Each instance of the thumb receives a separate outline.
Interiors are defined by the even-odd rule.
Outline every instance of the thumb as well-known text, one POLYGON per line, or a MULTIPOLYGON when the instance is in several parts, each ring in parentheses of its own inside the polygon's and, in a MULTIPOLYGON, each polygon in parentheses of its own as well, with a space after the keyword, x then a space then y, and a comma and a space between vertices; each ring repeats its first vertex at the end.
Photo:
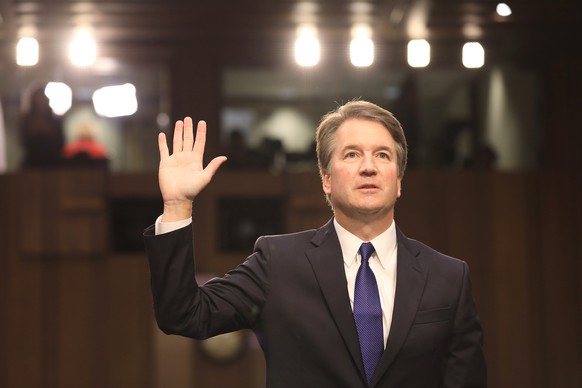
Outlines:
POLYGON ((211 160, 208 164, 205 169, 206 170, 213 176, 221 165, 228 159, 224 156, 220 156, 211 160))

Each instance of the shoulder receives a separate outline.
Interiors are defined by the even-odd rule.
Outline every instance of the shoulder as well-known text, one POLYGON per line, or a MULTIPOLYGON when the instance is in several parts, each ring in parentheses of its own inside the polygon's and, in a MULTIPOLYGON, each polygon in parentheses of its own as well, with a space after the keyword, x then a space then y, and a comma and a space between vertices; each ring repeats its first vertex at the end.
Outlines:
POLYGON ((274 247, 285 247, 304 246, 305 244, 309 244, 312 239, 317 232, 316 228, 308 230, 292 233, 283 234, 277 235, 265 235, 258 238, 255 244, 255 250, 265 246, 274 247))
POLYGON ((439 269, 447 271, 459 271, 464 272, 466 269, 466 264, 462 259, 450 256, 431 247, 424 243, 406 236, 401 232, 399 230, 398 237, 398 250, 405 250, 405 253, 415 258, 419 263, 432 269, 439 269))
POLYGON ((329 222, 317 229, 312 229, 291 233, 276 235, 268 235, 259 237, 255 244, 255 251, 267 248, 272 249, 282 250, 297 253, 299 249, 303 251, 320 245, 330 237, 337 239, 331 219, 329 222))

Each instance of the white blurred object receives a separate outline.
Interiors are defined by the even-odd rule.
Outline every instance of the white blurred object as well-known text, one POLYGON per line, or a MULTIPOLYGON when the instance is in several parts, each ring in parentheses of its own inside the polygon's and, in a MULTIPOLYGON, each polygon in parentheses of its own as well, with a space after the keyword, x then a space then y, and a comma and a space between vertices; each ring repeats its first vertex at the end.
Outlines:
POLYGON ((19 66, 33 66, 37 64, 39 60, 39 46, 38 41, 34 38, 29 37, 25 38, 21 38, 17 44, 16 53, 16 61, 19 66))
POLYGON ((129 116, 133 114, 137 111, 138 105, 136 97, 136 87, 130 83, 125 83, 127 84, 103 87, 95 91, 93 95, 93 103, 95 110, 99 115, 107 117, 112 117, 129 116))
POLYGON ((505 3, 498 3, 496 7, 496 10, 497 14, 503 17, 504 17, 508 16, 512 14, 512 11, 510 7, 505 3))
POLYGON ((477 42, 468 42, 463 46, 462 53, 462 59, 463 65, 467 68, 479 68, 483 66, 485 58, 485 53, 483 48, 481 44, 477 42))
POLYGON ((352 37, 350 44, 350 58, 353 65, 357 67, 369 67, 374 61, 374 44, 372 38, 372 31, 370 27, 362 24, 354 26, 351 31, 352 37))
POLYGON ((56 115, 62 116, 71 108, 72 104, 72 91, 70 87, 66 84, 61 82, 49 82, 45 88, 45 94, 49 99, 49 104, 51 108, 56 115))
POLYGON ((315 66, 319 62, 320 56, 320 45, 317 36, 317 30, 314 26, 308 25, 303 25, 298 28, 297 35, 297 39, 295 43, 295 58, 298 65, 305 67, 315 66))
POLYGON ((426 40, 422 39, 410 40, 407 47, 407 58, 408 64, 412 67, 426 67, 430 62, 430 44, 426 40))
POLYGON ((71 61, 74 65, 81 67, 86 67, 94 64, 96 60, 96 54, 97 50, 96 43, 89 31, 84 29, 79 31, 71 43, 69 52, 71 61))

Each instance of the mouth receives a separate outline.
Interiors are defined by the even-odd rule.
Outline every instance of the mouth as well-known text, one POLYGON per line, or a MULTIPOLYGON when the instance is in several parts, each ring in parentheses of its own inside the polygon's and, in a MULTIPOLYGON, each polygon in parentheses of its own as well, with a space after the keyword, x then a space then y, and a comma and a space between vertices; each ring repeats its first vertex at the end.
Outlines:
POLYGON ((357 187, 359 188, 357 189, 362 190, 374 190, 379 188, 379 187, 373 184, 363 184, 357 187))

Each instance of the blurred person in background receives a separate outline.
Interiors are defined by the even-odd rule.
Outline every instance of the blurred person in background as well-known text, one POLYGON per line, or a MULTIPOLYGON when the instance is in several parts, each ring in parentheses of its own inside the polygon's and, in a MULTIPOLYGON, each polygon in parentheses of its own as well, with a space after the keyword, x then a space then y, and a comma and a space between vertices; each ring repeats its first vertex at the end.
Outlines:
POLYGON ((88 123, 81 123, 77 129, 75 139, 66 144, 63 151, 63 155, 66 160, 68 166, 99 166, 106 167, 108 164, 108 153, 105 147, 95 139, 93 128, 88 123))
POLYGON ((49 168, 58 166, 62 164, 62 153, 65 142, 63 126, 62 120, 54 114, 49 104, 49 100, 44 91, 44 87, 34 89, 30 97, 28 110, 22 117, 19 130, 20 140, 23 152, 22 168, 49 168))

